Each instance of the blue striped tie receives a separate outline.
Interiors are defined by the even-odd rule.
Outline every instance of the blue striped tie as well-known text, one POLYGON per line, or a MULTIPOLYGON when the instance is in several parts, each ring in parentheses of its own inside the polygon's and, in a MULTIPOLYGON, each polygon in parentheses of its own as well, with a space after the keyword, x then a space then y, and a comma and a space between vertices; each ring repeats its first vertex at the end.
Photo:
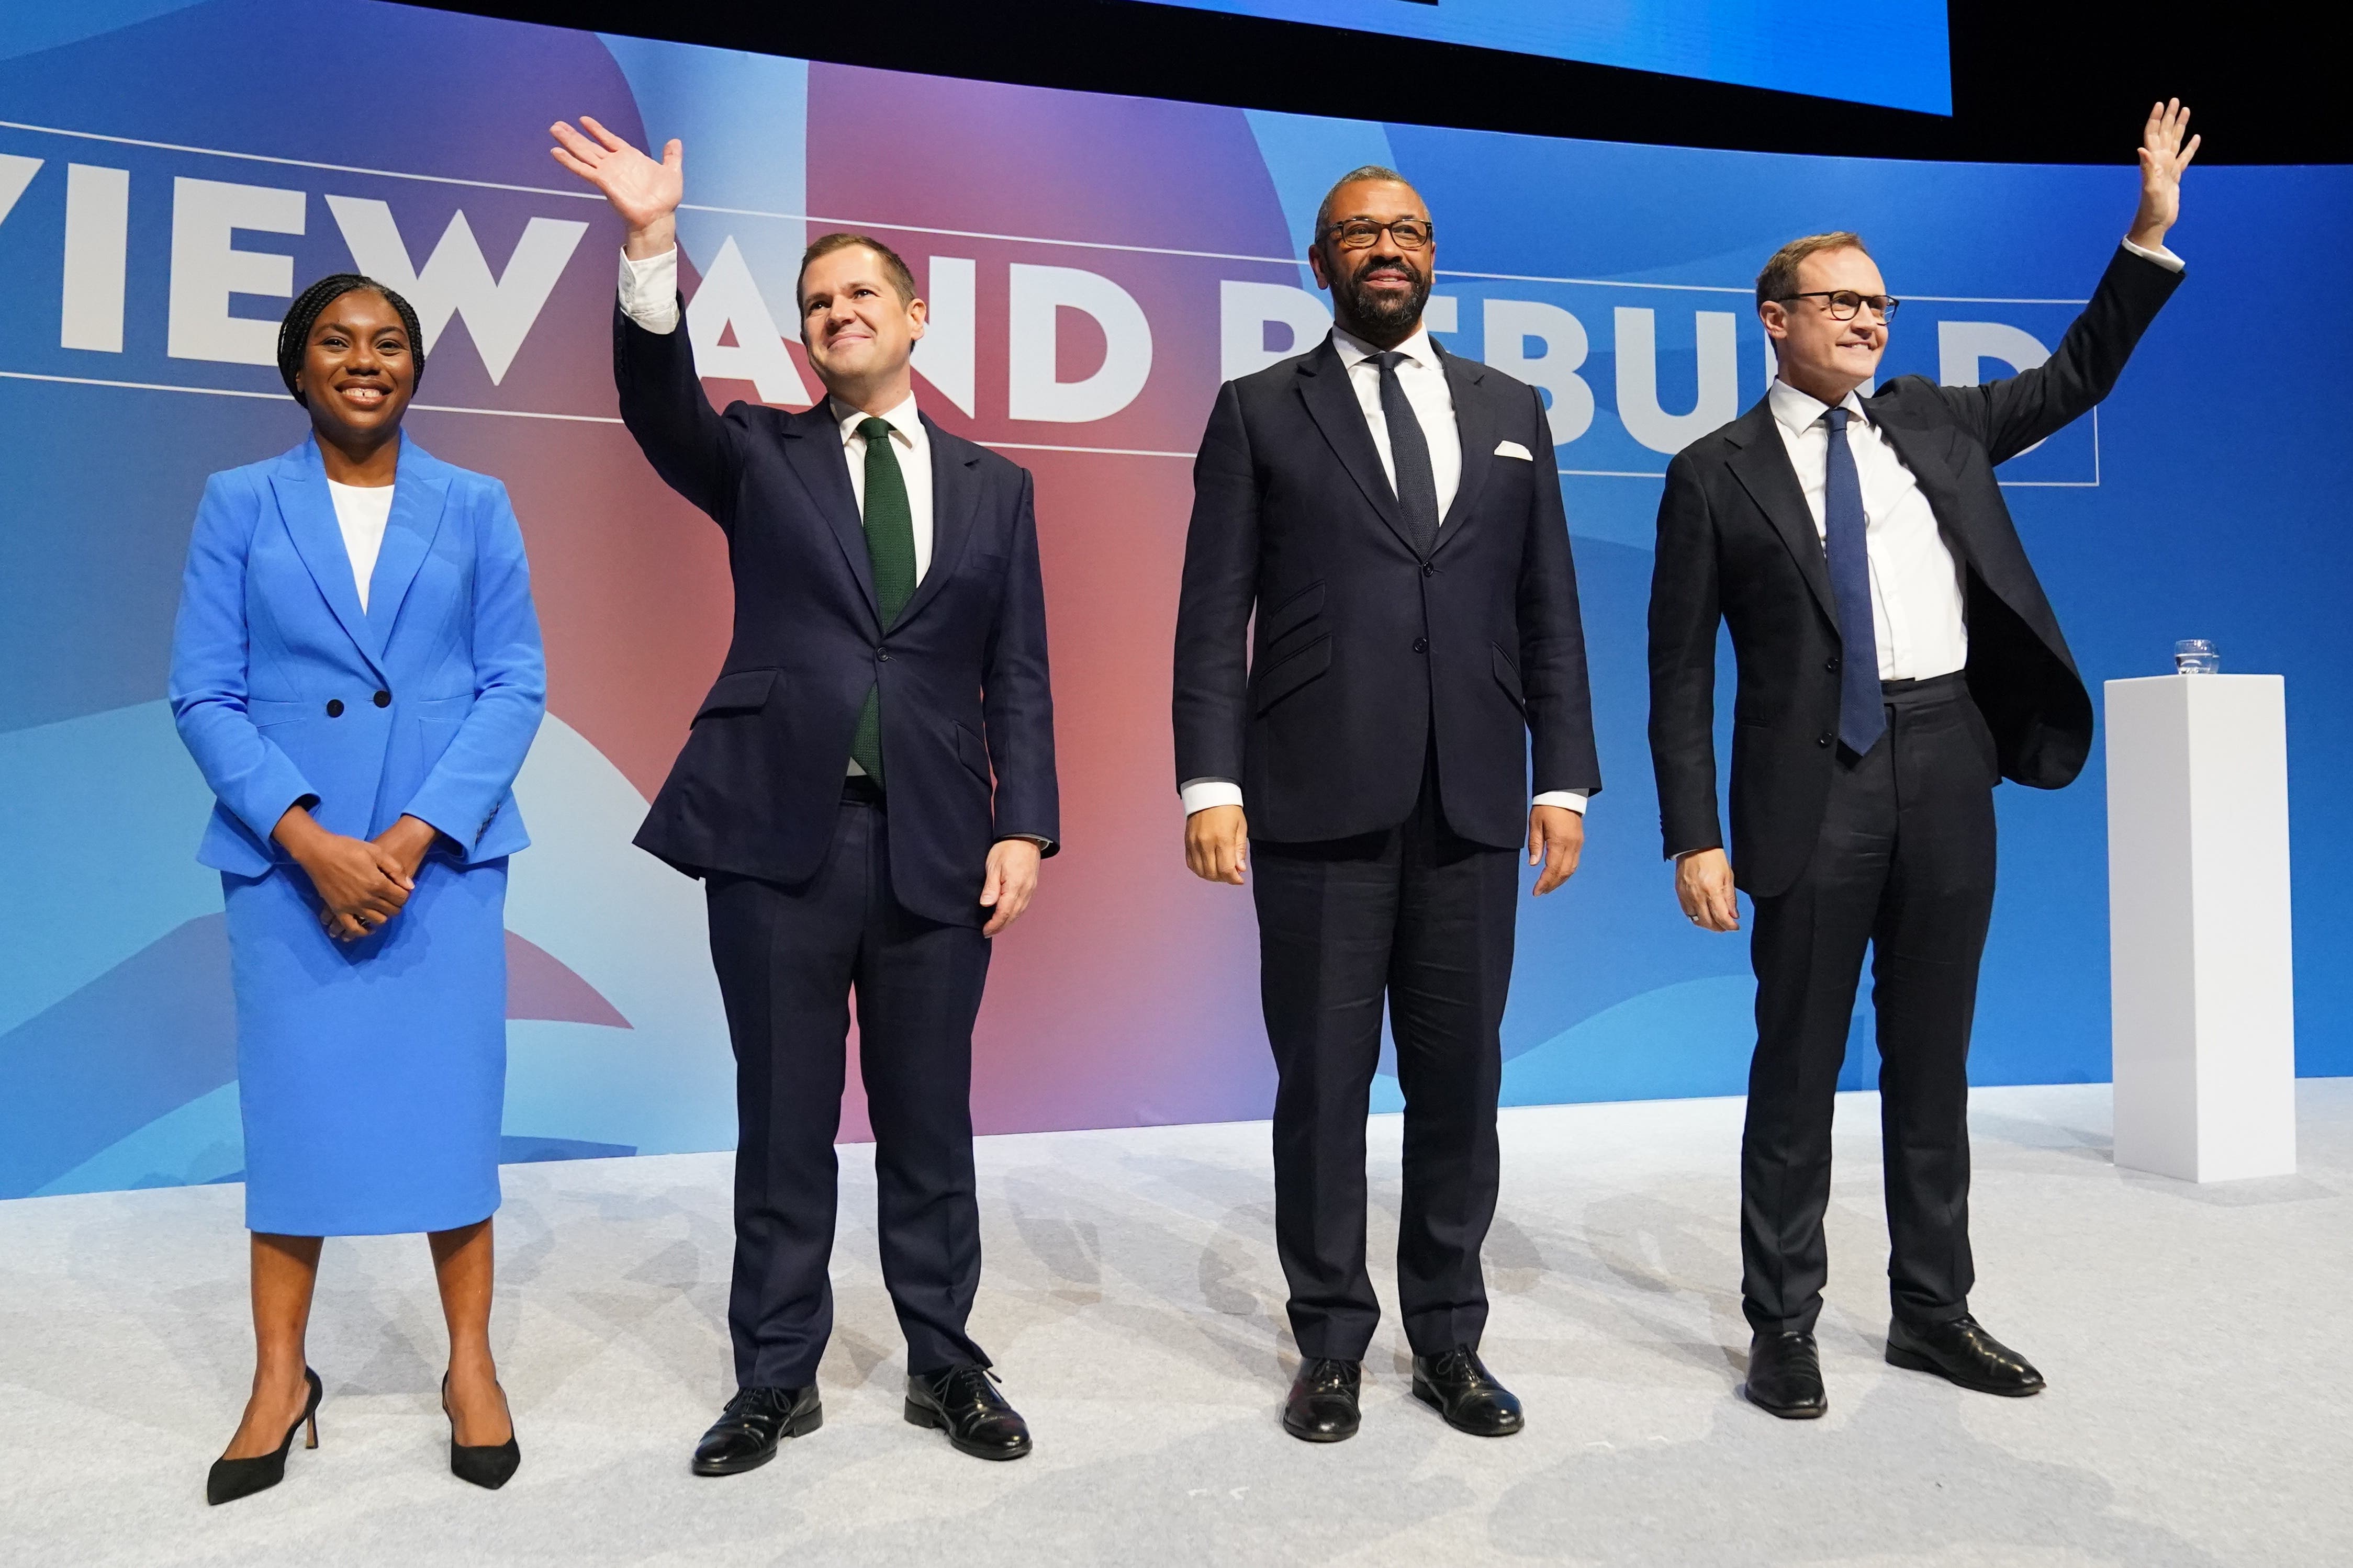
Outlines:
POLYGON ((1826 413, 1829 433, 1826 458, 1825 522, 1827 563, 1842 647, 1839 739, 1858 756, 1867 752, 1886 729, 1880 683, 1866 537, 1867 522, 1855 461, 1847 433, 1850 412, 1841 406, 1826 413))

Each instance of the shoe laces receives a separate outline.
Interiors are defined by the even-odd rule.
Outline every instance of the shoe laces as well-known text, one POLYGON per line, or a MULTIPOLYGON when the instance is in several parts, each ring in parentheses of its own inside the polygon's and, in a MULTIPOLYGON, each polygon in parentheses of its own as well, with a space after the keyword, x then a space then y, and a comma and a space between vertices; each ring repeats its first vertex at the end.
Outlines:
POLYGON ((944 1408, 972 1407, 989 1410, 1004 1403, 992 1385, 1002 1382, 991 1368, 978 1365, 965 1365, 951 1370, 934 1384, 936 1396, 944 1408))
POLYGON ((1352 1380, 1349 1375, 1353 1363, 1340 1358, 1316 1358, 1303 1371, 1302 1381, 1312 1393, 1334 1393, 1346 1391, 1352 1380))

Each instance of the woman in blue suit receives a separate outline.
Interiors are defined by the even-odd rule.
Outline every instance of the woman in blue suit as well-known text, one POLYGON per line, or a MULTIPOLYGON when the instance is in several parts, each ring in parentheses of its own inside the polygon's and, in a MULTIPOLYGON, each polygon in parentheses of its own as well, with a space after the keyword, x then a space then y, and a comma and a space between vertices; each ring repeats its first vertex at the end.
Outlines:
POLYGON ((311 437, 281 457, 212 476, 195 521, 174 644, 170 694, 180 733, 218 800, 197 858, 222 873, 237 1003, 257 1367, 243 1422, 207 1480, 217 1504, 277 1484, 297 1430, 315 1447, 320 1382, 307 1365, 303 1342, 322 1236, 427 1232, 451 1344, 444 1393, 455 1473, 493 1489, 513 1473, 520 1455, 488 1341, 505 1056, 504 897, 507 857, 528 843, 511 790, 543 711, 545 669, 520 528, 501 484, 433 458, 399 433, 425 359, 416 314, 395 291, 345 273, 314 284, 290 310, 279 342, 280 374, 311 419, 311 437))

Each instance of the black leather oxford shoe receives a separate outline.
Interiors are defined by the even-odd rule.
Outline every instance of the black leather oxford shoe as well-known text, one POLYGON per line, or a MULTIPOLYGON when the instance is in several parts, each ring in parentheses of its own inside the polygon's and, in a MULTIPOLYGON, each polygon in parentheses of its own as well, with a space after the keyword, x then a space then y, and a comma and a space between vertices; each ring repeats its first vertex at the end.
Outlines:
POLYGON ((1293 1436, 1304 1441, 1324 1443, 1342 1441, 1356 1435, 1359 1426, 1360 1362, 1330 1358, 1305 1359, 1287 1395, 1282 1425, 1293 1436))
POLYGON ((1891 1321, 1884 1354, 1889 1365, 1936 1374, 1968 1390, 2017 1398, 2041 1393, 2046 1385, 2042 1374, 2027 1360, 1995 1339, 1968 1315, 1942 1323, 1926 1326, 1908 1324, 1899 1318, 1891 1321))
POLYGON ((1416 1398, 1436 1409, 1451 1427, 1475 1436, 1496 1436, 1517 1434, 1525 1425, 1519 1401, 1493 1377, 1471 1347, 1460 1346, 1438 1357, 1414 1357, 1411 1391, 1416 1398))
POLYGON ((1785 1420, 1820 1418, 1828 1408, 1815 1337, 1810 1331, 1757 1331, 1752 1337, 1745 1394, 1750 1403, 1785 1420))
POLYGON ((967 1365, 928 1376, 908 1376, 903 1415, 910 1424, 944 1429, 955 1449, 970 1456, 991 1460, 1013 1460, 1029 1454, 1033 1443, 1025 1422, 997 1390, 993 1373, 980 1366, 967 1365))
POLYGON ((812 1385, 795 1389, 755 1387, 740 1389, 698 1444, 691 1465, 694 1474, 705 1476, 733 1475, 760 1467, 775 1457, 782 1437, 804 1436, 820 1427, 824 1417, 817 1387, 812 1385))

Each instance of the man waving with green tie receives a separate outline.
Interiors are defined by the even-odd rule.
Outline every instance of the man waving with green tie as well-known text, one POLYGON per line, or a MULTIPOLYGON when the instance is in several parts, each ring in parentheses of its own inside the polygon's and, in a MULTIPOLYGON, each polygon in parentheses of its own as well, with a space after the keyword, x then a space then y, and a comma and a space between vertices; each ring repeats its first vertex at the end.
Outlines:
POLYGON ((1025 909, 1060 833, 1042 587, 1029 473, 920 415, 909 366, 927 310, 902 258, 868 236, 828 234, 807 246, 797 284, 802 344, 828 396, 801 414, 738 402, 715 414, 702 392, 681 317, 673 215, 683 195, 681 146, 672 140, 658 163, 586 116, 554 127, 555 160, 601 190, 628 225, 614 331, 622 418, 659 475, 726 531, 737 606, 731 649, 635 842, 707 886, 712 953, 740 1071, 735 1259, 729 1316, 739 1389, 694 1453, 697 1474, 738 1474, 822 1423, 816 1376, 832 1323, 828 1269, 837 1203, 834 1152, 852 994, 876 1150, 881 1264, 909 1349, 905 1415, 975 1457, 1009 1460, 1029 1452, 1028 1427, 995 1388, 987 1356, 965 1331, 980 1265, 969 1100, 972 1033, 994 939, 1025 909))

